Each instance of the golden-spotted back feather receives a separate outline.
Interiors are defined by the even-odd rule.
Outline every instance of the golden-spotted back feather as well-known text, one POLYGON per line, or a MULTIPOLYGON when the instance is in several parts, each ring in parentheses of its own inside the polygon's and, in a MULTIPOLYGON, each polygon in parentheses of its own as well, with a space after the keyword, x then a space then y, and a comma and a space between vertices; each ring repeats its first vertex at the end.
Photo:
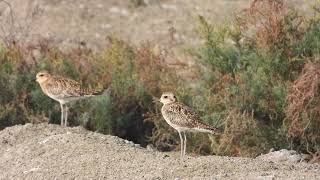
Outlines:
POLYGON ((167 104, 162 107, 162 113, 165 119, 169 124, 175 128, 179 128, 193 130, 197 131, 197 130, 201 131, 201 130, 215 134, 217 131, 217 129, 213 127, 202 122, 201 121, 199 115, 191 108, 181 103, 177 102, 173 102, 168 104, 167 104))
POLYGON ((44 93, 50 97, 58 101, 68 102, 86 97, 102 94, 102 91, 86 88, 82 88, 80 84, 77 81, 59 76, 50 76, 47 80, 40 83, 39 83, 44 93))
POLYGON ((67 103, 88 97, 100 94, 102 94, 102 91, 97 91, 92 89, 82 88, 80 84, 77 81, 59 76, 55 76, 46 71, 39 71, 36 76, 36 80, 39 84, 42 90, 46 95, 60 103, 61 111, 61 125, 63 126, 67 126, 68 112, 67 106, 66 103, 67 103))
POLYGON ((186 150, 186 136, 185 132, 188 131, 193 131, 209 133, 214 134, 219 134, 216 128, 204 123, 200 121, 200 118, 196 112, 191 108, 181 103, 177 102, 177 99, 175 95, 171 92, 164 92, 161 97, 160 100, 163 104, 161 111, 162 114, 167 123, 172 127, 178 131, 181 143, 181 157, 185 156, 186 150))

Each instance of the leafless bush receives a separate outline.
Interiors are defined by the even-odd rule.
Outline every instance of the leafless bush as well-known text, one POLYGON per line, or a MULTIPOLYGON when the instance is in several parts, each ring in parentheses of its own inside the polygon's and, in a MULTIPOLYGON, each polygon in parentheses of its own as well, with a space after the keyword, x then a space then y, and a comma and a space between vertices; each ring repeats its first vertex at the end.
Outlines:
POLYGON ((6 5, 4 6, 6 7, 4 11, 5 12, 1 12, 0 17, 0 37, 3 42, 6 46, 10 46, 13 43, 22 43, 28 40, 32 35, 31 33, 34 27, 34 23, 37 18, 42 14, 43 10, 37 5, 33 6, 32 4, 27 8, 27 12, 25 17, 21 20, 20 21, 12 6, 12 4, 5 0, 0 0, 0 4, 6 5))
POLYGON ((237 17, 237 21, 239 25, 242 32, 249 33, 248 37, 260 48, 268 52, 272 51, 276 51, 278 49, 283 49, 284 53, 288 56, 292 56, 292 51, 291 47, 295 41, 301 39, 301 34, 300 30, 303 19, 297 13, 297 12, 289 8, 284 4, 283 0, 254 0, 249 8, 243 10, 237 17))

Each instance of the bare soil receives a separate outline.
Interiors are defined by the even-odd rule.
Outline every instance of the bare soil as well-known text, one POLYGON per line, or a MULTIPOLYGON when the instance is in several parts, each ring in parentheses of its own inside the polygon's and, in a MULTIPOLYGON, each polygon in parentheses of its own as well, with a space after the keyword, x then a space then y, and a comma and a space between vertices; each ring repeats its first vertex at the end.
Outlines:
POLYGON ((282 162, 265 161, 262 157, 253 159, 249 158, 209 156, 186 157, 182 162, 179 157, 179 152, 159 152, 149 149, 142 148, 138 145, 114 136, 100 134, 88 131, 80 127, 60 127, 59 125, 43 124, 27 124, 6 128, 0 132, 0 179, 202 179, 294 179, 320 179, 320 166, 315 164, 282 162))

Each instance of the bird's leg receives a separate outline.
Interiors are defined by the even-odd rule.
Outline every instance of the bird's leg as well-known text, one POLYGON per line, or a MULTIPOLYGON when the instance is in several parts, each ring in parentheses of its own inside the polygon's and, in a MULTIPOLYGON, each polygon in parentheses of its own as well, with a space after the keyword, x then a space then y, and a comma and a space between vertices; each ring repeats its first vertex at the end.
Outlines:
POLYGON ((63 122, 64 120, 64 107, 62 103, 60 103, 61 111, 61 126, 65 125, 64 124, 63 122))
POLYGON ((184 138, 184 149, 183 156, 185 156, 186 152, 186 147, 187 141, 186 136, 186 132, 183 132, 184 138))
POLYGON ((183 157, 183 152, 184 142, 180 131, 178 131, 181 143, 181 160, 183 157))
POLYGON ((68 112, 69 109, 66 104, 65 109, 65 121, 64 121, 66 128, 67 126, 68 112))

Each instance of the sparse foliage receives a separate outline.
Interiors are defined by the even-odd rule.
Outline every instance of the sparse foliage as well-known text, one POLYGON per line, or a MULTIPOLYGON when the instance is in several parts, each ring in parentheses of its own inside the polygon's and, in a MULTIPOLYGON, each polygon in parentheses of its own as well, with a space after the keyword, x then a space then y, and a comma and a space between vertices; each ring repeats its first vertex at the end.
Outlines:
POLYGON ((0 37, 2 41, 2 43, 5 43, 7 47, 8 46, 13 43, 27 43, 27 41, 32 41, 32 36, 33 36, 32 32, 35 20, 40 17, 43 11, 38 5, 34 6, 31 4, 28 6, 26 15, 23 19, 23 20, 18 21, 18 20, 17 16, 12 7, 11 3, 5 0, 0 0, 0 5, 4 5, 5 6, 5 10, 4 12, 0 14, 0 37))

